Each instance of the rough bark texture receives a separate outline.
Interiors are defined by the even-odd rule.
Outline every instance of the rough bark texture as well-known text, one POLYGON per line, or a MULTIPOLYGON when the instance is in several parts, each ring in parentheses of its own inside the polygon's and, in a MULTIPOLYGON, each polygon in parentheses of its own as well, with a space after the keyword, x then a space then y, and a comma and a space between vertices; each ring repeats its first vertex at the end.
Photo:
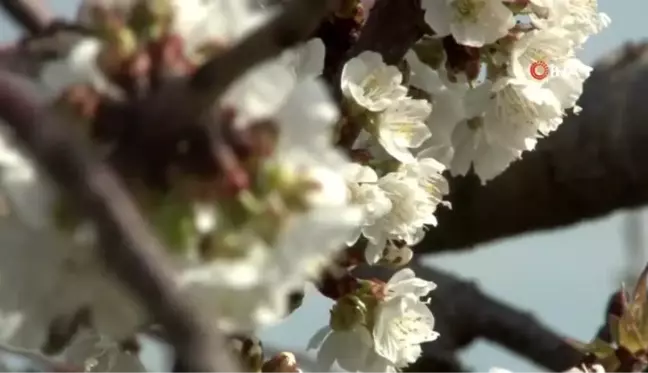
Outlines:
POLYGON ((443 208, 438 212, 439 228, 430 230, 417 252, 437 252, 470 248, 477 244, 528 232, 556 228, 603 216, 620 209, 642 206, 648 201, 648 153, 647 149, 648 129, 644 122, 648 112, 644 96, 648 82, 648 43, 627 45, 595 65, 595 71, 586 83, 580 103, 584 110, 577 116, 570 116, 557 131, 539 142, 537 150, 527 153, 501 175, 482 187, 474 176, 455 178, 451 181, 450 201, 454 204, 451 210, 443 208))

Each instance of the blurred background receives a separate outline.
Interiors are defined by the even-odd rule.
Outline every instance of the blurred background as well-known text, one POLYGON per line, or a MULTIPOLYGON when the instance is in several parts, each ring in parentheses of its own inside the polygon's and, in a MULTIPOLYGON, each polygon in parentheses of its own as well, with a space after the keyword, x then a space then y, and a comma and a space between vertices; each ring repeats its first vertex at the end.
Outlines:
MULTIPOLYGON (((608 297, 624 280, 631 285, 646 261, 645 227, 648 220, 645 210, 620 213, 598 220, 567 228, 505 240, 476 248, 470 252, 427 257, 426 262, 478 282, 484 291, 536 315, 543 322, 565 335, 582 340, 589 340, 601 324, 608 297)), ((648 0, 599 0, 599 8, 611 17, 612 25, 601 34, 591 38, 579 56, 590 65, 627 41, 648 39, 648 28, 637 27, 648 12, 648 0)), ((266 346, 271 346, 275 349, 303 352, 312 334, 327 323, 330 301, 311 290, 307 295, 303 306, 282 324, 264 331, 260 336, 266 346)), ((484 343, 478 343, 464 353, 465 363, 478 371, 486 371, 496 365, 516 372, 541 370, 495 346, 484 343)), ((79 0, 50 0, 46 2, 62 16, 73 16, 79 0)), ((149 370, 162 370, 165 351, 151 346, 145 353, 149 370)), ((17 38, 17 29, 0 13, 0 44, 17 38)))

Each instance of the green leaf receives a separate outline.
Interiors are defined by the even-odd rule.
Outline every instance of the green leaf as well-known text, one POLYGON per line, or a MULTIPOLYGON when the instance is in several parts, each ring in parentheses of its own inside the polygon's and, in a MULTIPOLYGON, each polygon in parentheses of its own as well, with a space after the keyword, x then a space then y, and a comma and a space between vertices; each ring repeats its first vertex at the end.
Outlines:
POLYGON ((604 359, 612 355, 613 357, 616 353, 614 348, 608 343, 598 338, 589 343, 585 343, 573 340, 567 340, 574 348, 585 354, 592 354, 598 359, 604 359))
POLYGON ((635 320, 630 312, 625 312, 619 320, 618 327, 618 344, 625 348, 633 354, 644 349, 645 344, 641 336, 635 320))

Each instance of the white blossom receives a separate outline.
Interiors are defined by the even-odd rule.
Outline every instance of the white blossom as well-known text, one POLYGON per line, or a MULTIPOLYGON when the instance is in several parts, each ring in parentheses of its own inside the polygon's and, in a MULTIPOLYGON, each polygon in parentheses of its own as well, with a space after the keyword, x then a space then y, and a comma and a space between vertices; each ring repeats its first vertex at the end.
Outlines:
POLYGON ((425 20, 440 38, 451 34, 458 43, 468 46, 477 47, 492 43, 507 35, 510 29, 514 27, 516 22, 513 13, 505 6, 501 0, 423 0, 422 5, 425 11, 425 20))
MULTIPOLYGON (((222 328, 233 331, 247 330, 278 321, 286 314, 286 297, 289 292, 299 288, 339 251, 361 224, 362 213, 350 204, 346 181, 338 171, 347 165, 347 160, 330 147, 331 127, 337 118, 335 109, 329 100, 324 87, 317 80, 308 80, 298 86, 284 108, 292 113, 277 113, 278 118, 290 118, 290 123, 280 119, 280 128, 286 136, 280 139, 278 150, 267 162, 281 166, 285 175, 295 175, 309 180, 319 187, 306 196, 311 209, 295 216, 282 225, 276 241, 272 246, 257 237, 254 231, 241 231, 240 235, 247 250, 245 257, 236 260, 218 259, 208 263, 201 263, 185 258, 176 258, 178 269, 178 285, 200 305, 200 309, 222 328), (309 110, 309 106, 294 100, 305 100, 320 110, 309 110), (293 131, 297 127, 304 131, 304 124, 309 125, 311 137, 306 132, 293 131), (328 135, 328 141, 321 137, 328 135)), ((146 319, 138 305, 112 277, 103 271, 94 251, 62 240, 61 248, 55 245, 57 233, 49 226, 50 236, 41 233, 48 241, 28 244, 34 251, 27 251, 18 246, 8 246, 2 251, 3 255, 24 255, 3 261, 12 266, 0 268, 3 278, 14 278, 13 283, 26 287, 20 293, 34 296, 11 298, 15 293, 15 285, 0 294, 0 301, 3 311, 13 311, 16 316, 5 320, 12 325, 8 337, 13 343, 37 349, 44 339, 48 324, 55 317, 72 313, 82 306, 90 306, 93 317, 93 325, 100 334, 119 340, 128 336, 146 319), (40 274, 26 282, 35 270, 40 274), (20 303, 5 303, 14 298, 20 303), (32 259, 41 258, 43 262, 32 259)), ((42 210, 43 216, 52 216, 52 211, 42 210)), ((18 162, 12 161, 15 167, 24 167, 18 162)))
POLYGON ((0 222, 2 245, 0 265, 0 322, 1 328, 0 340, 13 346, 31 349, 39 349, 45 341, 49 323, 56 317, 72 314, 92 298, 89 284, 104 273, 99 264, 86 249, 75 244, 54 229, 52 215, 56 194, 48 180, 43 177, 30 158, 19 148, 10 132, 3 129, 0 138, 0 186, 4 207, 0 222))
POLYGON ((322 74, 324 66, 325 54, 325 46, 322 40, 318 38, 313 38, 297 48, 295 48, 284 53, 284 57, 287 61, 285 62, 295 67, 294 68, 294 72, 298 80, 317 77, 322 74))
POLYGON ((591 35, 598 33, 610 25, 610 19, 607 14, 598 11, 598 0, 530 0, 531 8, 535 11, 531 14, 531 18, 534 24, 540 27, 562 27, 569 32, 568 37, 579 46, 586 42, 591 35))
POLYGON ((577 113, 580 109, 576 104, 583 92, 584 84, 585 80, 589 78, 593 69, 592 67, 587 65, 577 58, 571 58, 564 61, 561 66, 561 71, 564 73, 552 77, 546 81, 545 86, 547 89, 551 90, 558 100, 563 110, 572 109, 577 113))
POLYGON ((254 6, 252 1, 248 0, 237 1, 233 0, 172 0, 171 4, 173 8, 174 20, 173 29, 182 39, 185 45, 187 55, 197 59, 198 50, 211 43, 218 43, 225 46, 240 40, 268 21, 274 13, 274 9, 260 9, 254 6))
POLYGON ((307 192, 308 211, 296 214, 283 225, 275 243, 271 246, 261 240, 256 239, 253 231, 240 233, 246 237, 247 257, 242 260, 220 260, 188 270, 182 277, 181 283, 193 294, 204 310, 220 316, 220 326, 228 330, 243 330, 269 324, 280 320, 286 313, 286 298, 289 292, 300 288, 350 240, 361 225, 363 217, 361 209, 352 205, 346 180, 339 171, 348 166, 348 161, 331 146, 332 126, 338 115, 322 84, 316 80, 304 80, 291 95, 283 109, 277 114, 280 136, 275 153, 265 162, 281 170, 281 174, 289 180, 296 178, 316 185, 312 192, 307 192))
POLYGON ((420 299, 436 288, 434 283, 417 278, 411 269, 405 268, 394 274, 386 285, 385 291, 386 295, 384 300, 379 303, 373 334, 376 352, 395 364, 398 368, 402 368, 416 361, 421 353, 420 344, 436 340, 440 334, 434 330, 434 317, 427 304, 420 299))
POLYGON ((532 70, 537 64, 543 64, 547 69, 546 74, 550 76, 550 69, 554 69, 557 72, 565 60, 570 59, 573 55, 573 43, 567 36, 568 32, 564 29, 559 27, 529 31, 518 39, 512 46, 508 66, 511 75, 530 80, 538 80, 537 75, 534 78, 532 70))
POLYGON ((365 251, 365 258, 368 263, 373 264, 379 260, 385 247, 390 240, 401 240, 410 245, 414 245, 422 239, 425 225, 435 225, 437 221, 434 215, 438 202, 430 192, 437 193, 434 189, 424 187, 420 178, 415 177, 404 169, 389 173, 380 178, 377 184, 391 202, 392 207, 388 213, 376 220, 374 224, 363 229, 363 233, 369 242, 365 251))
MULTIPOLYGON (((268 117, 279 110, 299 80, 319 75, 323 67, 324 52, 321 40, 316 39, 285 52, 280 56, 265 62, 243 74, 225 93, 221 99, 221 104, 237 108, 236 122, 242 125, 252 120, 268 117)), ((203 60, 201 50, 206 45, 217 43, 226 46, 234 44, 269 20, 276 10, 275 8, 260 9, 252 6, 250 0, 191 0, 187 1, 173 0, 172 4, 174 11, 173 29, 184 43, 186 56, 198 66, 203 60)), ((42 74, 42 81, 56 94, 73 84, 90 83, 101 93, 120 98, 123 93, 115 84, 111 83, 98 65, 97 58, 102 49, 102 41, 95 38, 85 38, 77 44, 66 59, 51 62, 46 65, 42 74)))
POLYGON ((319 348, 318 359, 322 369, 329 369, 335 361, 345 370, 367 372, 371 371, 394 372, 407 366, 418 359, 421 352, 420 344, 437 340, 439 335, 434 329, 434 317, 426 303, 420 300, 436 287, 434 283, 417 278, 412 270, 407 268, 396 272, 377 295, 378 305, 368 310, 372 315, 373 325, 357 325, 347 330, 333 330, 328 327, 321 328, 310 340, 308 349, 319 348))
POLYGON ((447 80, 445 70, 434 70, 421 61, 414 51, 410 50, 406 56, 412 71, 410 82, 413 86, 424 91, 431 97, 433 109, 426 122, 432 136, 422 145, 423 149, 418 156, 432 157, 449 168, 454 154, 451 137, 457 123, 465 118, 466 112, 463 99, 470 86, 463 82, 453 83, 447 80))
POLYGON ((442 151, 452 175, 465 175, 472 167, 483 182, 490 180, 506 169, 511 162, 519 158, 523 151, 532 150, 539 135, 548 133, 555 129, 562 121, 563 112, 559 100, 553 92, 539 83, 517 78, 505 77, 494 83, 487 81, 475 88, 470 90, 462 97, 457 95, 441 96, 454 103, 448 114, 430 118, 439 121, 430 123, 432 130, 437 127, 452 126, 452 122, 456 121, 449 139, 452 150, 445 149, 443 144, 435 144, 421 153, 427 155, 435 155, 442 151))
POLYGON ((343 174, 347 181, 352 203, 361 206, 364 212, 364 220, 362 226, 358 228, 357 232, 347 244, 351 245, 355 244, 362 234, 365 227, 369 227, 390 211, 392 207, 392 203, 385 193, 377 184, 378 180, 378 176, 372 168, 355 163, 349 163, 343 171, 343 174))
POLYGON ((417 100, 409 98, 404 98, 399 100, 395 101, 382 112, 375 116, 375 118, 371 123, 369 132, 373 134, 386 152, 397 160, 404 163, 410 163, 414 161, 414 157, 410 150, 419 147, 432 135, 425 122, 433 109, 427 100, 417 100))
MULTIPOLYGON (((362 222, 363 216, 361 209, 350 204, 347 183, 339 171, 348 165, 348 160, 332 147, 333 128, 339 114, 323 84, 314 77, 321 71, 323 55, 317 40, 303 46, 303 50, 291 51, 252 70, 235 83, 225 95, 223 103, 234 103, 240 118, 248 119, 273 117, 280 132, 275 153, 264 161, 264 167, 277 168, 286 182, 307 182, 312 191, 301 191, 308 207, 305 211, 292 213, 278 228, 274 242, 267 242, 253 230, 241 229, 238 236, 244 238, 239 244, 247 249, 246 254, 237 260, 217 259, 210 262, 202 262, 191 256, 173 258, 177 268, 177 280, 180 287, 194 299, 216 324, 230 331, 249 330, 278 320, 286 314, 286 297, 292 290, 300 288, 349 241, 362 222)), ((52 317, 71 313, 83 304, 89 306, 93 315, 93 324, 99 333, 118 340, 131 334, 147 318, 139 306, 121 286, 102 270, 94 250, 83 249, 71 244, 72 251, 51 251, 51 276, 44 275, 26 286, 42 287, 43 292, 25 291, 43 296, 44 300, 35 298, 34 302, 52 302, 49 307, 40 307, 40 303, 28 304, 16 308, 18 318, 23 317, 33 309, 39 312, 40 321, 29 321, 45 330, 52 317), (73 261, 79 270, 65 270, 66 261, 73 261), (51 290, 53 285, 65 290, 51 290)), ((183 29, 187 38, 212 38, 219 35, 234 40, 247 32, 248 23, 237 24, 238 17, 255 19, 243 1, 223 1, 212 2, 208 10, 219 14, 217 21, 229 23, 225 26, 197 25, 195 20, 186 22, 194 28, 183 29)), ((220 226, 221 221, 213 217, 210 208, 202 208, 197 213, 196 226, 204 232, 220 226)), ((32 264, 26 261, 23 267, 16 265, 17 275, 31 273, 32 264)), ((41 206, 42 216, 53 216, 51 208, 41 206)), ((280 205, 282 196, 275 193, 270 198, 280 205)), ((33 250, 52 249, 40 242, 33 250)), ((94 64, 96 55, 91 55, 83 63, 94 64)), ((22 338, 18 329, 14 329, 13 340, 22 338)), ((211 18, 197 17, 203 22, 212 23, 211 18)), ((7 156, 7 162, 21 165, 7 156)), ((56 232, 56 228, 50 225, 46 229, 56 232)))
POLYGON ((302 81, 319 76, 322 72, 324 61, 324 47, 321 39, 313 39, 308 42, 295 48, 284 51, 282 55, 263 64, 258 67, 252 69, 241 77, 226 93, 222 100, 224 104, 238 109, 237 121, 243 122, 266 117, 276 112, 286 105, 290 94, 296 90, 295 85, 302 81))
MULTIPOLYGON (((352 245, 365 238, 364 260, 370 265, 401 266, 412 259, 414 246, 438 223, 435 214, 450 190, 443 172, 464 176, 472 169, 483 183, 490 181, 562 124, 567 109, 579 112, 578 101, 592 69, 577 58, 574 52, 611 22, 594 0, 532 0, 517 3, 499 0, 421 0, 425 21, 434 31, 434 38, 452 37, 458 44, 480 49, 481 77, 469 82, 466 72, 451 72, 446 60, 433 70, 411 49, 406 56, 408 77, 397 65, 388 65, 379 52, 367 50, 346 61, 339 73, 341 102, 335 102, 321 76, 325 67, 326 48, 322 39, 312 38, 254 66, 232 82, 214 104, 234 111, 235 129, 258 124, 249 139, 264 141, 263 157, 253 152, 239 164, 250 178, 250 187, 225 198, 187 203, 185 220, 193 231, 182 249, 165 253, 172 264, 175 285, 213 325, 227 333, 250 333, 279 322, 290 313, 288 296, 321 276, 323 269, 346 271, 337 259, 352 245), (336 142, 342 125, 358 125, 362 130, 352 149, 338 149, 336 142), (529 14, 531 25, 516 27, 516 16, 529 14), (540 78, 532 71, 539 62, 550 72, 540 78), (203 237, 212 238, 204 245, 197 245, 203 237)), ((65 231, 55 219, 60 196, 48 178, 16 144, 10 132, 0 129, 0 232, 0 334, 0 342, 27 349, 42 349, 52 325, 85 310, 92 322, 76 342, 87 332, 93 338, 81 344, 93 350, 66 350, 68 358, 90 362, 99 355, 109 371, 115 358, 125 358, 118 344, 152 321, 141 303, 101 262, 93 224, 82 220, 72 232, 65 231)), ((335 301, 329 325, 312 336, 308 349, 319 348, 317 359, 323 371, 335 365, 352 372, 399 372, 420 358, 423 344, 440 338, 426 297, 437 285, 417 277, 410 268, 397 271, 388 282, 360 279, 335 301)), ((234 46, 275 17, 282 7, 251 0, 167 0, 174 14, 168 25, 174 41, 181 40, 188 75, 214 55, 234 46)), ((82 38, 65 57, 45 63, 39 79, 56 97, 73 85, 88 84, 105 98, 128 100, 127 92, 108 76, 103 58, 110 41, 98 36, 82 38)), ((572 368, 569 372, 604 372, 601 366, 572 368)), ((116 13, 127 13, 126 1, 111 4, 116 13)), ((145 370, 131 359, 123 362, 136 370, 145 370)), ((155 213, 146 211, 154 228, 158 228, 155 213)), ((153 89, 172 89, 177 86, 153 85, 153 89)), ((504 369, 492 368, 491 373, 508 373, 504 369)))
POLYGON ((385 110, 396 101, 404 98, 407 93, 407 88, 402 85, 403 75, 395 66, 390 66, 385 64, 380 54, 370 51, 365 51, 356 57, 351 59, 344 65, 341 77, 341 88, 344 95, 362 108, 371 112, 380 112, 385 110))
MULTIPOLYGON (((574 43, 568 36, 569 32, 560 26, 528 32, 513 44, 508 66, 510 75, 539 83, 555 95, 563 111, 574 108, 577 112, 576 103, 582 92, 584 82, 589 76, 592 69, 574 56, 574 43), (533 72, 534 69, 540 69, 540 72, 533 72)), ((545 134, 556 129, 561 122, 560 120, 553 120, 542 130, 545 134)))
POLYGON ((418 180, 419 186, 425 190, 431 203, 435 205, 442 203, 443 197, 449 193, 449 186, 447 181, 442 174, 446 168, 445 166, 434 158, 428 157, 424 153, 418 155, 416 162, 401 165, 401 171, 408 176, 418 180))
POLYGON ((318 369, 325 371, 330 371, 333 364, 337 363, 337 365, 346 371, 353 372, 396 372, 395 365, 377 353, 374 348, 373 338, 370 330, 362 326, 358 326, 350 330, 339 330, 333 331, 328 326, 321 329, 313 336, 309 342, 308 349, 318 349, 317 358, 318 369))
MULTIPOLYGON (((489 130, 495 131, 497 137, 505 143, 516 145, 520 135, 526 135, 531 138, 535 132, 548 133, 549 128, 553 128, 556 121, 562 121, 563 112, 559 101, 553 92, 540 84, 522 79, 504 77, 495 82, 491 86, 487 112, 484 117, 487 126, 490 126, 489 130)), ((489 83, 485 83, 485 87, 489 87, 489 83)))

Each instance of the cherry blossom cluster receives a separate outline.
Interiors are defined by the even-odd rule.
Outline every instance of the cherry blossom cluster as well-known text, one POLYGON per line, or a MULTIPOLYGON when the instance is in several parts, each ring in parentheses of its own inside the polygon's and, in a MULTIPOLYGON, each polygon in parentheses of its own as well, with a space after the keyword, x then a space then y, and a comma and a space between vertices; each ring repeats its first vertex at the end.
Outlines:
MULTIPOLYGON (((98 152, 117 165, 127 164, 124 180, 154 228, 172 251, 167 253, 175 265, 177 285, 221 329, 233 335, 248 335, 284 319, 296 308, 287 299, 310 282, 335 301, 327 324, 312 338, 309 348, 318 349, 318 361, 326 369, 336 364, 347 371, 398 371, 419 359, 422 344, 439 338, 426 297, 437 285, 417 277, 407 266, 428 229, 444 229, 435 216, 438 207, 452 208, 445 199, 451 190, 446 175, 465 175, 472 169, 485 184, 534 147, 537 141, 558 128, 568 110, 579 111, 576 104, 591 69, 574 55, 590 36, 602 30, 610 21, 591 0, 421 0, 427 23, 434 32, 417 42, 398 64, 387 64, 380 53, 368 49, 347 60, 335 80, 322 78, 327 52, 324 42, 316 37, 250 70, 228 88, 218 100, 217 122, 229 131, 246 134, 246 149, 231 156, 238 161, 197 168, 196 160, 208 153, 191 137, 166 140, 163 132, 150 134, 165 145, 173 167, 148 172, 156 163, 136 141, 106 140, 105 118, 133 116, 133 105, 170 87, 164 106, 185 104, 172 91, 206 62, 271 20, 277 9, 248 0, 154 0, 129 11, 116 6, 95 9, 91 25, 100 31, 79 41, 67 56, 47 63, 40 78, 51 94, 52 108, 80 123, 98 152), (387 282, 355 278, 350 271, 361 263, 399 269, 387 282), (537 78, 538 62, 572 72, 537 78), (469 57, 458 65, 457 50, 469 57)), ((2 250, 1 278, 20 285, 22 298, 0 292, 0 322, 5 340, 22 348, 40 349, 54 320, 82 308, 90 311, 93 331, 117 345, 151 322, 136 300, 99 265, 93 227, 66 208, 49 182, 6 132, 1 138, 0 183, 13 209, 12 222, 40 241, 2 250)), ((289 353, 267 362, 292 371, 299 368, 289 353)), ((262 357, 250 368, 261 369, 262 357)), ((363 4, 352 2, 359 12, 363 4)))
POLYGON ((556 130, 562 122, 567 110, 578 112, 577 100, 582 93, 583 83, 590 76, 591 68, 578 59, 575 54, 592 34, 596 34, 609 24, 609 18, 598 10, 596 1, 578 0, 543 1, 539 0, 515 1, 446 1, 424 0, 423 5, 426 10, 426 20, 439 36, 451 35, 458 44, 473 49, 473 53, 479 56, 478 64, 481 83, 477 83, 465 74, 456 76, 450 63, 431 70, 418 56, 424 53, 410 53, 408 58, 415 76, 411 84, 428 93, 439 110, 435 110, 428 120, 433 136, 429 142, 431 155, 447 166, 453 175, 465 175, 472 168, 484 183, 497 176, 526 151, 533 150, 538 139, 556 130), (571 74, 548 74, 537 70, 539 65, 551 67, 571 74))

